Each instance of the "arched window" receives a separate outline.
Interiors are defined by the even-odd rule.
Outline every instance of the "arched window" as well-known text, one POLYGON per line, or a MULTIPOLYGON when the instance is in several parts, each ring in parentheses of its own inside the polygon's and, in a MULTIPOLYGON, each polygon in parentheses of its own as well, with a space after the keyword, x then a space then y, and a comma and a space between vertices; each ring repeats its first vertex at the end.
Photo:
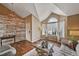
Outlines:
POLYGON ((54 36, 61 37, 65 37, 65 22, 63 18, 60 18, 62 19, 58 21, 58 19, 54 17, 52 17, 48 19, 48 22, 42 24, 42 35, 49 36, 54 36))
POLYGON ((57 21, 57 19, 53 17, 49 19, 48 22, 49 23, 56 23, 57 21))

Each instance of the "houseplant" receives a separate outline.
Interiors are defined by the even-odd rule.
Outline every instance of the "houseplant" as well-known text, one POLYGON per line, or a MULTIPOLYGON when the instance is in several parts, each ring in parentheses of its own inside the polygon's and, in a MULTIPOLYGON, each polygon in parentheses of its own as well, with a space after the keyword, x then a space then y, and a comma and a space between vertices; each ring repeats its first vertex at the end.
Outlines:
POLYGON ((74 51, 77 44, 78 43, 76 38, 74 36, 70 36, 69 39, 71 47, 72 49, 73 47, 74 51))

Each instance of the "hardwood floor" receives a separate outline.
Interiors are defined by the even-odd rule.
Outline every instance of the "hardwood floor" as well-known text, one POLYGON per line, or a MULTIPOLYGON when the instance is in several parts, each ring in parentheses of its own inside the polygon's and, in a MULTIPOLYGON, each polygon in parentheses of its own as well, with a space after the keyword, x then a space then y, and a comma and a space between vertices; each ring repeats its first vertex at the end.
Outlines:
POLYGON ((31 42, 26 41, 28 40, 24 40, 22 41, 16 42, 10 45, 16 49, 16 56, 21 56, 34 48, 31 42))

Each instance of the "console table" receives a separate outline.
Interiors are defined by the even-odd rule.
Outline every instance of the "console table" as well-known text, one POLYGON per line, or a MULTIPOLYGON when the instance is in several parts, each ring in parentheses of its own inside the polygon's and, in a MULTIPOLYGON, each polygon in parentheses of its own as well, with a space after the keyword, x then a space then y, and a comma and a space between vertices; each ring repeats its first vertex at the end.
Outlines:
POLYGON ((14 43, 15 41, 15 36, 17 35, 10 35, 6 36, 0 37, 1 41, 1 47, 2 45, 2 40, 11 39, 9 38, 14 38, 14 43))

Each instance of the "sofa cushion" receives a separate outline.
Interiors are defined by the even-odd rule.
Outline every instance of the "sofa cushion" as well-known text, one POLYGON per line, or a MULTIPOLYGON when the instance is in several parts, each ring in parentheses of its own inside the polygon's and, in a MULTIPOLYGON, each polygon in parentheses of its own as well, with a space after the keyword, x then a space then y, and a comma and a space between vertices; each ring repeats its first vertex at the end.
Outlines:
POLYGON ((79 57, 79 42, 76 47, 76 52, 79 57))
POLYGON ((16 54, 16 49, 10 46, 11 45, 8 45, 0 47, 0 56, 7 56, 12 55, 12 56, 16 54))
POLYGON ((10 51, 1 55, 0 56, 15 56, 15 54, 14 54, 10 51))
POLYGON ((5 46, 0 47, 0 53, 6 50, 10 49, 11 48, 7 45, 5 46))

